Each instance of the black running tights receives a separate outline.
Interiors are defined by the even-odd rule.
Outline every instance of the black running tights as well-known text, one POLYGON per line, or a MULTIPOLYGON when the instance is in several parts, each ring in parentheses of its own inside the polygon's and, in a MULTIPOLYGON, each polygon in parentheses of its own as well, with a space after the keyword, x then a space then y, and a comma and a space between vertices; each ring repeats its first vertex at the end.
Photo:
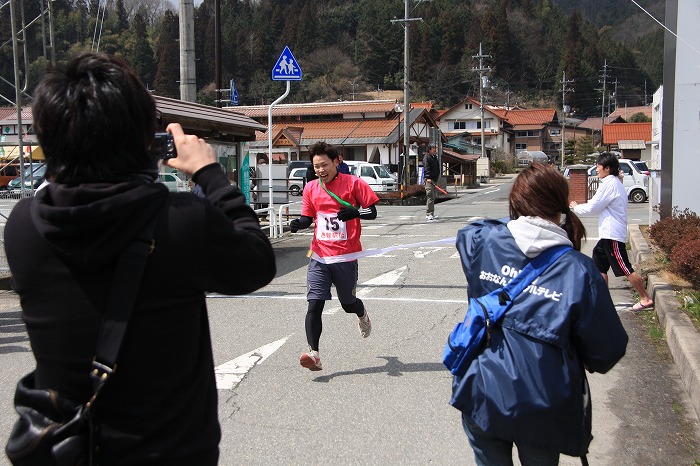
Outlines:
MULTIPOLYGON (((322 313, 326 302, 322 300, 308 300, 308 308, 305 320, 305 325, 307 341, 311 349, 318 351, 320 338, 322 331, 322 313)), ((364 316, 365 312, 363 303, 359 298, 353 304, 341 304, 346 313, 353 313, 360 317, 364 316)))

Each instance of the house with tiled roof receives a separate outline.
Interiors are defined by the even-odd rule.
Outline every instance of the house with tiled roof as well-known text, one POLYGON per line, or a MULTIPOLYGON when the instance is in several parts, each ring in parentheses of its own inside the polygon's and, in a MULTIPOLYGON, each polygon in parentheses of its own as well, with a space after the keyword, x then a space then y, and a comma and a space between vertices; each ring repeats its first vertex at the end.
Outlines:
MULTIPOLYGON (((270 132, 272 139, 272 163, 283 164, 296 160, 309 160, 308 147, 318 141, 324 141, 337 147, 347 161, 365 161, 387 165, 396 173, 402 161, 404 136, 403 107, 392 100, 353 101, 283 104, 272 107, 272 127, 270 132)), ((409 172, 413 178, 419 164, 423 147, 430 141, 437 141, 440 137, 437 123, 431 115, 432 104, 428 102, 412 103, 409 115, 409 172)), ((269 133, 257 132, 255 141, 249 145, 251 160, 266 159, 269 151, 269 133)), ((241 113, 263 124, 268 124, 269 106, 228 107, 229 111, 241 113)))
MULTIPOLYGON (((265 131, 266 127, 242 115, 224 111, 223 109, 159 96, 154 96, 156 110, 157 130, 164 131, 168 124, 174 122, 181 124, 186 133, 198 135, 212 145, 218 161, 223 167, 231 181, 241 185, 245 179, 241 154, 245 143, 253 139, 256 131, 265 131)), ((19 129, 16 107, 4 107, 0 113, 0 128, 2 132, 0 139, 0 154, 4 153, 10 161, 18 155, 17 145, 19 129)), ((21 110, 24 149, 30 148, 33 159, 44 158, 33 130, 33 116, 31 108, 27 106, 21 110)))
MULTIPOLYGON (((471 97, 467 97, 458 103, 441 113, 439 120, 439 128, 454 148, 479 147, 480 152, 482 135, 481 112, 480 100, 471 97)), ((507 152, 510 151, 508 140, 504 133, 504 120, 487 106, 485 106, 483 120, 484 145, 488 152, 486 155, 490 154, 492 150, 501 148, 507 152)))
POLYGON ((651 121, 653 109, 649 106, 635 106, 629 107, 625 106, 623 107, 619 107, 614 111, 607 116, 606 119, 608 123, 612 123, 621 118, 620 122, 629 122, 633 115, 640 113, 647 117, 651 121))
MULTIPOLYGON (((518 151, 543 151, 554 161, 560 160, 562 140, 577 139, 591 134, 590 130, 561 124, 555 108, 527 109, 518 107, 510 108, 500 106, 484 105, 484 144, 489 157, 495 151, 501 151, 507 157, 515 157, 518 151)), ((474 98, 468 97, 449 109, 440 116, 440 128, 454 147, 465 146, 480 147, 482 130, 480 101, 474 98)))
POLYGON ((650 160, 651 156, 652 134, 652 122, 646 122, 644 123, 614 123, 603 125, 603 143, 608 151, 613 150, 619 150, 622 154, 622 158, 627 158, 633 160, 650 160))
POLYGON ((636 106, 632 107, 621 107, 604 117, 590 117, 579 124, 579 127, 590 130, 594 136, 594 145, 601 145, 600 134, 603 124, 620 123, 626 123, 634 115, 638 113, 643 113, 651 122, 653 110, 651 106, 636 106))

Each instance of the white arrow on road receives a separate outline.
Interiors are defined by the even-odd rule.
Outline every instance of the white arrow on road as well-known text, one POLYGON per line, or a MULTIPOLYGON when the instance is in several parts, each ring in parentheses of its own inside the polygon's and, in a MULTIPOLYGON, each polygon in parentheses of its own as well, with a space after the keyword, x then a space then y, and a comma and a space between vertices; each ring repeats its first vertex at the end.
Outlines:
POLYGON ((283 345, 291 335, 284 338, 260 347, 223 364, 215 368, 216 383, 219 390, 230 390, 236 387, 249 371, 255 366, 261 363, 283 345))
MULTIPOLYGON (((399 268, 376 277, 361 284, 363 285, 367 285, 356 292, 356 296, 360 298, 364 297, 376 288, 376 286, 390 286, 395 284, 403 273, 407 270, 407 266, 403 266, 399 268)), ((339 306, 334 306, 325 310, 324 309, 323 315, 332 315, 338 312, 343 307, 339 306)))

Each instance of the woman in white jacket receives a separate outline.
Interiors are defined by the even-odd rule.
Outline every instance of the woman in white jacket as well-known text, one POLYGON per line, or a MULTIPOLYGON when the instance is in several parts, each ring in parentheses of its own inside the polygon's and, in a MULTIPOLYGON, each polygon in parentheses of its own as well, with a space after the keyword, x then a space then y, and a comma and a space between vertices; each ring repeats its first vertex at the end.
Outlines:
POLYGON ((632 306, 632 310, 637 311, 653 308, 654 302, 647 292, 642 279, 639 274, 635 272, 628 258, 625 244, 627 237, 627 207, 628 201, 626 191, 619 177, 620 167, 618 159, 612 154, 604 152, 597 159, 596 171, 601 182, 594 196, 589 202, 579 205, 574 201, 570 202, 570 207, 578 216, 592 216, 599 215, 598 224, 600 238, 593 251, 593 258, 606 283, 608 283, 607 271, 611 268, 615 276, 625 275, 640 297, 639 301, 632 306))

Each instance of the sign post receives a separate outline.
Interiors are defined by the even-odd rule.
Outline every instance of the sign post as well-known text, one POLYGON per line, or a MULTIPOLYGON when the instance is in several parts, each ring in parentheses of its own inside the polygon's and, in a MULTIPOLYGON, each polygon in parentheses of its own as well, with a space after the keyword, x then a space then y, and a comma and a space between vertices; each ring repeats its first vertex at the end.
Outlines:
POLYGON ((237 106, 239 105, 239 97, 237 89, 235 86, 234 81, 232 78, 230 81, 229 97, 230 101, 230 105, 237 106))
MULTIPOLYGON (((271 77, 273 81, 286 81, 286 90, 284 94, 277 99, 269 106, 268 113, 268 162, 271 166, 273 162, 272 150, 273 152, 272 141, 272 110, 274 106, 288 96, 291 86, 290 81, 302 81, 302 71, 299 65, 288 46, 286 46, 272 69, 271 77)), ((268 175, 269 199, 269 207, 272 211, 274 207, 273 190, 272 169, 270 169, 268 175)), ((270 212, 271 219, 275 212, 270 212)))

